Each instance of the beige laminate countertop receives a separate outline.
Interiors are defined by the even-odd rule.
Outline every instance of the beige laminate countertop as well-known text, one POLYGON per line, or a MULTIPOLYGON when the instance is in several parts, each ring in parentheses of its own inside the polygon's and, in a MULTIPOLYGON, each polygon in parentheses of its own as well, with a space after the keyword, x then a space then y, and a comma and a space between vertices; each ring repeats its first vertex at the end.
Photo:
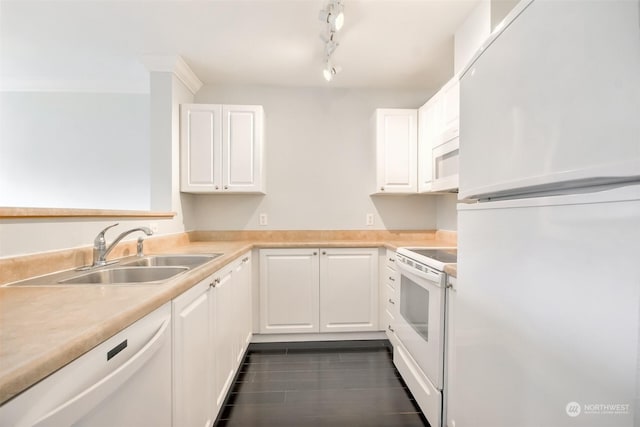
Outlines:
POLYGON ((444 268, 444 272, 449 275, 457 278, 457 264, 446 264, 444 268))
POLYGON ((19 393, 67 364, 154 310, 171 300, 253 248, 318 247, 386 247, 392 249, 402 246, 452 246, 451 242, 437 240, 389 241, 326 240, 318 241, 242 241, 193 242, 161 251, 167 253, 223 253, 224 255, 204 264, 160 285, 82 285, 18 287, 0 287, 0 405, 19 393))

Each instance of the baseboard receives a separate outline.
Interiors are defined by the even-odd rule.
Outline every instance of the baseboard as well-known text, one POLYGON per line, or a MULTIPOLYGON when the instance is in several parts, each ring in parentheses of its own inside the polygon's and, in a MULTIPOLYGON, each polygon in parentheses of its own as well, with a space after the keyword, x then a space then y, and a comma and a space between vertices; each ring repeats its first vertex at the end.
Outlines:
POLYGON ((384 332, 370 332, 366 333, 350 333, 320 334, 272 334, 266 335, 254 334, 248 350, 260 350, 281 349, 285 348, 292 349, 329 349, 352 348, 365 348, 386 347, 391 348, 391 345, 384 332))

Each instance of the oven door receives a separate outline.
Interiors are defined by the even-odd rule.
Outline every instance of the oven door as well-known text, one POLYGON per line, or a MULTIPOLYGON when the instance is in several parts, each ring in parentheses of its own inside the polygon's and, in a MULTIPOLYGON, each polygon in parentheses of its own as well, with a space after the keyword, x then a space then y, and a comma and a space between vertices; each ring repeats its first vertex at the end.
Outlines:
POLYGON ((398 263, 401 275, 400 282, 399 314, 396 329, 398 338, 422 371, 438 390, 442 390, 443 386, 445 289, 443 281, 444 274, 437 272, 428 272, 420 271, 405 264, 398 263))

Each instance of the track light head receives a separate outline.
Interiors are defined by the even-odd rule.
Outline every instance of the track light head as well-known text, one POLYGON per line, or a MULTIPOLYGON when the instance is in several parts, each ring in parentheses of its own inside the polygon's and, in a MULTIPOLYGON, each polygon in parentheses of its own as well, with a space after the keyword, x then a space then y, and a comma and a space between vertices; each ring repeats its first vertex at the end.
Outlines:
POLYGON ((329 61, 327 61, 325 66, 323 70, 323 75, 326 81, 328 82, 332 81, 333 77, 341 71, 341 67, 337 66, 335 66, 329 61))
POLYGON ((322 21, 326 23, 330 26, 331 30, 335 32, 340 30, 344 24, 344 19, 343 6, 341 2, 336 0, 331 0, 328 4, 325 9, 320 11, 319 18, 322 21))

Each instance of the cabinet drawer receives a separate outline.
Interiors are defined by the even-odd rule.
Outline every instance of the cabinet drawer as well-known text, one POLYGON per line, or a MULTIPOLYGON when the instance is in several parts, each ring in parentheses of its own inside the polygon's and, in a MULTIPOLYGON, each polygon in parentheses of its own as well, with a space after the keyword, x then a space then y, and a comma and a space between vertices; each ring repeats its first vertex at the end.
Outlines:
POLYGON ((387 266, 384 271, 385 276, 384 277, 384 283, 385 283, 394 290, 396 287, 396 283, 398 283, 398 276, 397 271, 391 269, 387 266))
POLYGON ((397 270, 396 263, 396 252, 392 250, 388 249, 387 250, 385 263, 386 261, 386 266, 390 269, 395 271, 397 270))

